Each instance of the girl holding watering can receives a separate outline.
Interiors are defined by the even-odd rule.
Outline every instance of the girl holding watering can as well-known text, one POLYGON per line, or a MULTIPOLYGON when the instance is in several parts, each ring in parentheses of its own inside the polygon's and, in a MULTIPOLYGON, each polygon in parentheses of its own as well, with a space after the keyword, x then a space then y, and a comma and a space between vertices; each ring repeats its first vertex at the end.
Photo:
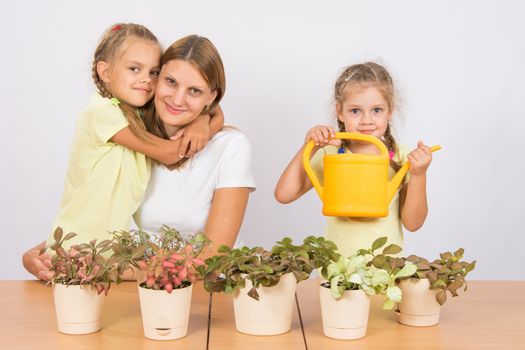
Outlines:
POLYGON ((327 238, 337 244, 340 253, 347 256, 352 254, 358 249, 371 246, 372 242, 379 237, 388 236, 388 242, 403 246, 402 224, 408 231, 416 231, 423 225, 428 211, 426 191, 426 172, 432 160, 431 152, 440 148, 430 148, 420 141, 415 149, 410 152, 403 146, 398 144, 392 135, 390 124, 395 107, 395 91, 392 79, 387 70, 379 64, 369 62, 350 66, 345 69, 335 83, 335 107, 339 129, 342 133, 336 133, 331 126, 315 126, 306 133, 305 143, 283 172, 275 188, 275 197, 281 203, 290 203, 309 191, 314 186, 325 203, 323 211, 327 217, 327 238), (385 195, 384 211, 374 212, 370 206, 363 206, 358 211, 345 209, 339 212, 327 209, 327 199, 322 197, 344 196, 346 186, 352 195, 358 192, 358 196, 366 201, 374 198, 375 187, 383 186, 385 195), (364 180, 360 183, 352 178, 353 174, 360 171, 355 164, 367 163, 371 158, 371 162, 384 161, 384 181, 378 186, 373 183, 374 179, 367 176, 370 165, 366 164, 367 171, 358 175, 364 180), (348 173, 341 176, 343 167, 339 165, 331 168, 331 173, 340 173, 330 178, 330 183, 335 183, 333 191, 329 191, 328 170, 325 166, 329 164, 329 158, 340 164, 345 162, 338 157, 369 157, 358 159, 348 173), (387 182, 392 182, 396 182, 395 186, 387 182), (342 181, 332 181, 335 178, 342 181))

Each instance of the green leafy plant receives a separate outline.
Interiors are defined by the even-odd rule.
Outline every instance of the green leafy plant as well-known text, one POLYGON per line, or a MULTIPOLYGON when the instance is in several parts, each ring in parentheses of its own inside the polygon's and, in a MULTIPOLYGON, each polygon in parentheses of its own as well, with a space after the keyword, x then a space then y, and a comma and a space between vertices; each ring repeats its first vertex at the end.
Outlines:
MULTIPOLYGON (((401 301, 401 290, 395 284, 396 279, 405 276, 409 276, 416 272, 416 267, 412 264, 402 264, 405 265, 397 269, 398 259, 390 255, 401 252, 401 247, 392 244, 384 248, 381 253, 376 255, 375 252, 386 244, 387 237, 381 237, 374 241, 370 249, 361 249, 353 255, 346 257, 341 256, 337 262, 331 263, 323 270, 322 275, 328 281, 322 284, 323 286, 331 289, 332 298, 338 299, 342 297, 343 293, 347 290, 362 290, 369 295, 382 294, 387 298, 383 304, 383 309, 392 309, 396 303, 401 301), (377 267, 371 262, 374 260, 378 261, 380 259, 394 264, 386 268, 377 267)), ((403 259, 399 260, 404 263, 403 259)))
POLYGON ((427 259, 413 255, 406 257, 406 261, 412 263, 417 267, 417 271, 411 276, 403 278, 410 278, 417 279, 428 278, 430 285, 430 290, 437 290, 436 299, 440 305, 445 304, 447 297, 447 291, 454 297, 458 296, 457 290, 463 287, 466 292, 468 286, 465 278, 475 267, 476 261, 471 262, 463 261, 464 249, 460 248, 453 253, 445 252, 440 254, 440 258, 430 262, 427 259))
MULTIPOLYGON (((402 258, 390 256, 390 254, 396 254, 401 251, 391 245, 386 247, 381 254, 374 254, 379 245, 384 245, 384 242, 377 242, 375 249, 367 250, 360 250, 359 253, 363 255, 369 254, 374 257, 368 264, 388 272, 390 279, 390 285, 396 284, 405 279, 419 279, 428 278, 430 285, 430 290, 437 290, 436 299, 441 306, 446 302, 446 292, 449 291, 453 297, 458 296, 457 290, 464 286, 464 291, 467 291, 466 275, 475 268, 476 261, 470 262, 462 261, 464 253, 464 249, 460 248, 453 253, 449 252, 441 253, 439 258, 430 263, 427 259, 414 255, 402 258)), ((401 291, 397 289, 391 289, 396 293, 401 291)))
POLYGON ((44 247, 40 252, 41 255, 48 249, 53 250, 50 269, 53 273, 49 283, 57 283, 67 285, 89 285, 100 294, 103 292, 107 295, 112 283, 121 283, 121 276, 125 267, 118 258, 113 255, 109 258, 106 258, 105 253, 111 250, 112 246, 111 240, 104 240, 97 243, 97 240, 72 246, 66 249, 63 246, 66 241, 76 236, 76 233, 69 233, 64 236, 63 231, 59 226, 54 232, 54 243, 48 247, 44 247))
POLYGON ((139 230, 131 230, 129 231, 122 230, 111 232, 112 237, 112 248, 116 257, 122 262, 124 269, 128 269, 132 266, 139 269, 138 263, 137 262, 147 257, 145 254, 149 243, 152 239, 150 234, 147 232, 139 230))
POLYGON ((291 238, 285 237, 280 241, 269 251, 261 247, 232 249, 226 246, 220 246, 219 254, 206 260, 207 268, 204 283, 206 290, 213 292, 224 292, 230 294, 239 289, 244 287, 247 279, 251 281, 253 287, 248 291, 248 295, 254 299, 259 300, 257 289, 261 286, 270 287, 276 285, 284 274, 293 273, 298 282, 308 278, 314 268, 324 268, 332 261, 336 261, 339 257, 336 245, 322 237, 309 236, 304 240, 302 245, 293 245, 291 238))
POLYGON ((204 276, 205 262, 197 257, 205 247, 212 243, 202 233, 185 236, 176 230, 165 225, 160 228, 159 235, 150 235, 142 231, 119 231, 113 233, 117 252, 119 257, 130 265, 137 267, 145 272, 145 280, 139 285, 144 288, 156 290, 166 290, 169 294, 175 289, 184 288, 195 282, 199 276, 204 276))

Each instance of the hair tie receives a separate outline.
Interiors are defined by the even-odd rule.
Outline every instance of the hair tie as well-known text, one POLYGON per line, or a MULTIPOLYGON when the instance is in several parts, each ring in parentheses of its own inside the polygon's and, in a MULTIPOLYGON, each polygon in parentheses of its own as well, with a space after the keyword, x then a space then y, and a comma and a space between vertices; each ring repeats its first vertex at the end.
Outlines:
POLYGON ((110 99, 111 104, 117 107, 119 106, 120 103, 121 105, 121 102, 116 98, 114 97, 110 99))
POLYGON ((389 153, 389 158, 392 159, 393 159, 395 153, 393 152, 395 151, 391 151, 387 152, 389 153))
POLYGON ((119 24, 118 24, 114 26, 111 31, 117 31, 121 29, 121 25, 119 24))

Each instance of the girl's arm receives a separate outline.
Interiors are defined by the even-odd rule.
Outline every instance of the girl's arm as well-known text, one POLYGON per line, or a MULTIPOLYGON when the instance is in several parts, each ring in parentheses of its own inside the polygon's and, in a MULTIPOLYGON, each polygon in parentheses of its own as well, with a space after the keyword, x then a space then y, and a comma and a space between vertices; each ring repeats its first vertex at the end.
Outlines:
POLYGON ((214 115, 202 115, 197 118, 197 124, 185 138, 180 139, 181 133, 170 140, 166 140, 148 132, 149 141, 144 141, 138 137, 127 127, 116 133, 110 140, 132 150, 141 153, 166 165, 171 165, 176 163, 183 158, 192 156, 203 148, 211 137, 221 129, 224 124, 224 116, 219 106, 218 106, 214 115), (186 151, 189 143, 191 146, 187 153, 186 151), (196 130, 204 130, 204 132, 199 132, 196 130))
POLYGON ((226 245, 232 247, 238 235, 243 219, 248 201, 250 189, 245 187, 240 187, 236 188, 219 188, 214 193, 210 210, 205 228, 205 235, 214 243, 211 247, 206 249, 200 254, 200 258, 205 259, 217 253, 218 248, 222 245, 226 245))
POLYGON ((274 195, 277 201, 281 203, 286 204, 294 201, 310 190, 313 186, 304 169, 302 159, 305 145, 311 140, 315 141, 315 146, 311 153, 310 158, 313 156, 318 149, 329 144, 339 145, 340 141, 338 140, 330 140, 330 137, 335 137, 335 130, 330 126, 316 126, 309 130, 305 138, 305 142, 283 172, 274 190, 274 195))
POLYGON ((405 228, 409 231, 415 231, 422 227, 428 212, 426 189, 426 172, 432 160, 432 154, 429 148, 419 141, 417 148, 408 155, 408 159, 410 162, 410 180, 406 188, 406 192, 401 194, 404 198, 401 210, 401 220, 405 228))
POLYGON ((146 141, 138 137, 131 131, 129 127, 125 127, 125 128, 116 133, 110 140, 114 142, 134 151, 139 152, 162 163, 162 164, 169 165, 176 163, 182 158, 179 154, 179 149, 181 140, 166 140, 150 133, 146 133, 150 141, 146 141))
POLYGON ((213 136, 223 128, 224 124, 224 113, 218 105, 212 114, 201 115, 192 122, 177 132, 177 134, 171 139, 176 139, 182 136, 179 154, 182 157, 191 157, 196 153, 202 150, 213 136))
MULTIPOLYGON (((274 195, 277 201, 283 204, 286 204, 294 201, 310 190, 313 186, 304 169, 302 161, 303 152, 305 145, 303 145, 285 169, 279 179, 274 191, 274 195)), ((311 154, 315 154, 315 149, 311 154)))

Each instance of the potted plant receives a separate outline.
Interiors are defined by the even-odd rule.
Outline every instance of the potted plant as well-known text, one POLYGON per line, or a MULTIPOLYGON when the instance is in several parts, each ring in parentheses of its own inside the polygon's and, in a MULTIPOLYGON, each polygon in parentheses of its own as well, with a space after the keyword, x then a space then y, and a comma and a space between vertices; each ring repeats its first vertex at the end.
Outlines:
POLYGON ((476 261, 471 262, 463 261, 464 249, 460 248, 453 253, 449 252, 440 253, 440 258, 430 262, 424 258, 413 255, 408 256, 405 260, 415 265, 418 269, 414 274, 400 278, 399 286, 403 293, 403 300, 398 305, 398 319, 400 323, 413 326, 431 326, 439 323, 441 307, 446 301, 447 297, 447 291, 454 297, 458 296, 457 291, 463 287, 465 292, 467 289, 467 283, 465 279, 468 273, 475 268, 476 261))
MULTIPOLYGON (((144 279, 138 286, 144 333, 147 338, 158 340, 169 340, 181 338, 187 334, 193 284, 204 272, 205 262, 197 257, 205 246, 211 243, 202 232, 196 235, 184 236, 174 229, 163 225, 158 235, 151 235, 148 242, 142 245, 138 245, 135 252, 130 255, 136 260, 135 265, 144 272, 144 279)), ((131 236, 140 234, 140 231, 133 231, 131 236)), ((140 238, 135 237, 133 242, 139 242, 140 238)))
POLYGON ((145 279, 144 271, 138 268, 138 261, 146 258, 145 254, 148 244, 151 240, 151 236, 148 232, 139 230, 131 230, 129 231, 122 230, 111 232, 112 238, 112 247, 114 254, 119 260, 122 266, 125 271, 130 271, 130 278, 136 279, 138 284, 142 283, 145 279))
MULTIPOLYGON (((392 309, 397 301, 401 301, 401 291, 395 284, 396 279, 405 276, 410 276, 417 270, 413 264, 407 264, 393 274, 387 270, 375 267, 371 262, 374 256, 375 251, 383 247, 387 241, 387 237, 381 237, 373 242, 371 249, 361 249, 353 255, 348 257, 341 256, 337 262, 332 262, 322 271, 322 275, 327 281, 320 284, 320 300, 324 334, 328 337, 338 339, 356 339, 364 337, 366 334, 370 304, 370 296, 377 294, 385 295, 386 299, 383 305, 383 309, 392 309)), ((402 247, 392 244, 382 250, 381 256, 386 256, 396 260, 389 254, 398 254, 402 247)))
POLYGON ((298 282, 308 278, 313 269, 323 266, 327 266, 329 261, 335 261, 340 256, 336 252, 336 244, 321 237, 308 236, 301 245, 293 245, 291 239, 287 237, 280 241, 269 251, 261 247, 232 249, 223 245, 219 249, 220 255, 209 258, 206 262, 208 266, 206 275, 204 279, 204 287, 211 292, 223 292, 233 295, 234 310, 237 331, 254 335, 273 335, 288 332, 291 328, 296 286, 298 282))
MULTIPOLYGON (((103 303, 112 283, 121 283, 120 277, 124 268, 114 256, 106 258, 105 253, 111 250, 111 240, 98 241, 94 240, 88 243, 73 245, 67 249, 63 248, 64 242, 76 236, 73 232, 64 236, 61 228, 57 227, 54 233, 54 243, 48 248, 55 252, 52 257, 50 270, 54 273, 49 283, 52 283, 57 322, 59 331, 68 334, 84 334, 96 332, 101 329, 101 314, 103 303)), ((43 254, 47 248, 45 246, 39 254, 43 254)))

